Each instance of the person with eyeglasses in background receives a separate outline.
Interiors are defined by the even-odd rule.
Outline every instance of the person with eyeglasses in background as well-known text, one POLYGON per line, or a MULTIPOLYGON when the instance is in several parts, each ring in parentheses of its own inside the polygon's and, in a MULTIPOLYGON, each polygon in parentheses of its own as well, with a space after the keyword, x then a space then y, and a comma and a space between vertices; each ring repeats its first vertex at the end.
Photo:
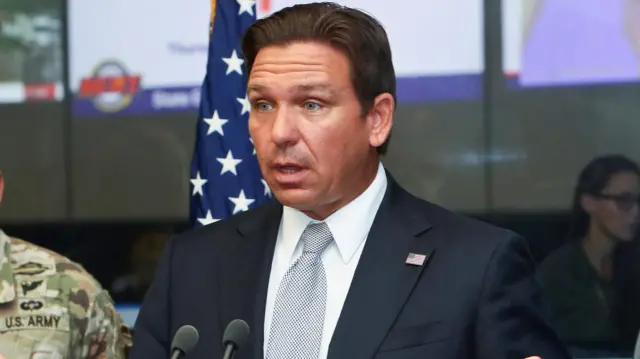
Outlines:
POLYGON ((614 269, 616 249, 622 245, 631 243, 636 236, 640 218, 639 200, 640 196, 640 170, 637 164, 622 155, 608 155, 593 159, 581 172, 574 192, 571 230, 568 242, 547 256, 540 266, 537 274, 552 313, 552 317, 559 334, 566 344, 576 349, 575 356, 586 349, 592 355, 596 351, 609 353, 630 350, 622 345, 616 319, 616 305, 618 298, 615 278, 619 275, 614 269))

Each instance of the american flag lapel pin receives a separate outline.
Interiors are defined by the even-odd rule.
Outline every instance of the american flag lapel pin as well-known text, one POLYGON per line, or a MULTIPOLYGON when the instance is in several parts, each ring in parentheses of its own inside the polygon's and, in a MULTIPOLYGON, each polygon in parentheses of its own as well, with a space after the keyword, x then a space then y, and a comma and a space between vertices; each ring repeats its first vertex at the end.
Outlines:
POLYGON ((419 266, 423 266, 426 259, 426 255, 413 253, 409 253, 409 254, 406 259, 405 263, 407 264, 419 266))

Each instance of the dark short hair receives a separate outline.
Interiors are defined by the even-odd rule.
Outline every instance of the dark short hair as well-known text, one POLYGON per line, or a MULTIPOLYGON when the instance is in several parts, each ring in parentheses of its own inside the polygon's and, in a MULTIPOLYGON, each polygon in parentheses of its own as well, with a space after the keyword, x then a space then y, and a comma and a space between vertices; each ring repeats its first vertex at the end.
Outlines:
MULTIPOLYGON (((381 24, 373 17, 362 11, 329 2, 317 2, 319 3, 301 4, 285 8, 265 18, 258 20, 249 27, 243 37, 241 46, 248 72, 250 72, 258 52, 265 47, 273 45, 285 45, 300 41, 309 41, 325 43, 342 52, 349 59, 352 84, 361 106, 363 117, 371 110, 376 96, 383 93, 390 93, 396 102, 396 81, 390 46, 386 32, 381 24)), ((378 149, 378 153, 386 153, 389 138, 378 149)))

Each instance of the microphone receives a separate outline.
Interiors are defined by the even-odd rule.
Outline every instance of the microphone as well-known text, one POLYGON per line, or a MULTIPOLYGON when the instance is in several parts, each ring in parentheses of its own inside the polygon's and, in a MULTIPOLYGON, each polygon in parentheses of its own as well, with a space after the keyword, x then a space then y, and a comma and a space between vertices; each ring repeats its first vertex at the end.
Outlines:
POLYGON ((239 349, 246 341, 249 335, 250 331, 248 324, 244 321, 239 319, 236 319, 229 323, 224 333, 223 338, 223 346, 226 348, 222 359, 232 359, 235 351, 239 349))
POLYGON ((178 359, 183 358, 189 355, 193 350, 197 344, 199 339, 199 335, 197 329, 190 325, 185 325, 180 327, 174 336, 171 346, 171 359, 178 359))

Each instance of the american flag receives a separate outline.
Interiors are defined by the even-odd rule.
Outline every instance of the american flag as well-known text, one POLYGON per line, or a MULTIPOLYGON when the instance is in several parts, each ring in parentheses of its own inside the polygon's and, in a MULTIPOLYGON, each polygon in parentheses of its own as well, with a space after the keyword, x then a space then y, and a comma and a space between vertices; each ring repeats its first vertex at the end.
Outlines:
POLYGON ((190 216, 192 225, 196 227, 210 224, 269 201, 272 195, 261 174, 257 161, 254 148, 248 133, 248 119, 250 107, 246 94, 247 72, 241 57, 240 42, 242 34, 256 19, 255 0, 211 0, 211 12, 210 35, 206 75, 202 86, 200 107, 196 133, 196 142, 191 167, 191 181, 190 216))
POLYGON ((407 258, 406 260, 406 264, 421 266, 425 263, 426 256, 421 254, 410 253, 407 258))

